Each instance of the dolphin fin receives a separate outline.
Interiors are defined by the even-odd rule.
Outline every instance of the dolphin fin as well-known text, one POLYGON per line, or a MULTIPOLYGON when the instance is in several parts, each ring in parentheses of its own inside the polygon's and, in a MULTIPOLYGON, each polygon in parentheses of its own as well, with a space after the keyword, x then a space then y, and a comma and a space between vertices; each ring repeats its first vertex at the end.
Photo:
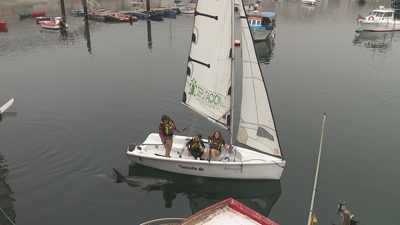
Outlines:
POLYGON ((124 182, 125 181, 126 182, 127 181, 126 177, 122 175, 119 171, 114 168, 113 167, 114 173, 115 171, 117 178, 116 176, 117 182, 124 182))

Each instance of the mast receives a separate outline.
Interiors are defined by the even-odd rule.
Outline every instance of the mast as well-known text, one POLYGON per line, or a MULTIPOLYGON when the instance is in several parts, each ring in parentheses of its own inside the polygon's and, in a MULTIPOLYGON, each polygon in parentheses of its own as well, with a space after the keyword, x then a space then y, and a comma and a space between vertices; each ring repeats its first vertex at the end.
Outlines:
POLYGON ((234 41, 234 0, 231 0, 231 47, 231 61, 232 59, 231 68, 231 89, 230 108, 230 126, 229 130, 230 136, 230 142, 232 147, 233 143, 233 135, 234 107, 234 72, 235 60, 234 41))

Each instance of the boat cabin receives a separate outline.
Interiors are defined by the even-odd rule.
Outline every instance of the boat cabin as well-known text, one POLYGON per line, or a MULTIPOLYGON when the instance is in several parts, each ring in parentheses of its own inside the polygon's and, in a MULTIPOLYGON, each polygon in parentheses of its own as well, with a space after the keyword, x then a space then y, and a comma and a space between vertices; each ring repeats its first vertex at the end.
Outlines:
POLYGON ((250 29, 264 29, 268 30, 272 29, 275 21, 276 15, 276 13, 272 12, 259 12, 257 13, 248 13, 248 18, 250 29))
POLYGON ((379 6, 379 9, 372 10, 370 14, 369 15, 366 19, 368 20, 372 20, 376 18, 379 18, 381 20, 393 19, 394 17, 394 9, 387 9, 383 7, 385 6, 379 6))

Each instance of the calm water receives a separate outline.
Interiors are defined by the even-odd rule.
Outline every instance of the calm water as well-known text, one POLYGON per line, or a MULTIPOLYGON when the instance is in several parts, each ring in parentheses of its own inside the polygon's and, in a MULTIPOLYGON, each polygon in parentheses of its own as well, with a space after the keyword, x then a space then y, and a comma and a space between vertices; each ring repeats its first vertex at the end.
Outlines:
MULTIPOLYGON (((383 2, 368 1, 362 6, 355 0, 324 0, 312 7, 303 6, 299 0, 274 1, 262 1, 262 10, 277 12, 277 35, 274 43, 258 43, 257 47, 279 135, 282 150, 288 164, 280 181, 230 181, 183 176, 151 170, 138 166, 129 168, 125 151, 129 143, 143 141, 150 132, 156 132, 160 117, 168 113, 181 128, 192 125, 194 113, 180 104, 192 28, 193 16, 184 15, 149 24, 142 20, 132 24, 115 24, 90 21, 90 37, 85 32, 85 23, 82 17, 66 16, 70 27, 67 35, 42 30, 33 19, 19 20, 18 13, 0 3, 0 21, 8 23, 8 32, 0 32, 0 105, 15 97, 15 103, 3 116, 0 126, 0 200, 0 207, 18 224, 135 224, 161 217, 186 217, 212 204, 229 197, 237 199, 280 224, 306 224, 311 198, 320 141, 323 113, 327 114, 316 197, 314 207, 319 225, 341 220, 335 213, 338 200, 345 200, 348 208, 361 220, 360 224, 398 224, 399 149, 400 102, 400 83, 398 57, 400 53, 400 33, 374 34, 363 33, 356 39, 357 14, 365 15, 383 2), (114 183, 113 167, 125 175, 165 177, 175 183, 160 187, 131 187, 124 183, 114 183)), ((50 16, 59 14, 60 8, 58 0, 46 3, 14 7, 24 13, 44 11, 50 16)), ((99 0, 101 6, 109 10, 130 10, 130 1, 99 0)), ((200 118, 194 132, 208 134, 219 128, 200 118)), ((79 1, 66 2, 66 9, 80 8, 79 1)), ((4 214, 0 213, 0 224, 10 224, 4 214)), ((240 47, 235 51, 240 57, 240 47)))

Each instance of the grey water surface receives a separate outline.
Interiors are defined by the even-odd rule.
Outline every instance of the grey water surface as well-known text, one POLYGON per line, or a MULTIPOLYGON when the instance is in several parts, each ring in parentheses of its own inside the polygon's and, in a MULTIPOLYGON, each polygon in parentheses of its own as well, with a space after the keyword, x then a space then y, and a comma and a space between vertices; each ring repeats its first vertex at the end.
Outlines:
MULTIPOLYGON (((384 2, 371 0, 361 4, 355 0, 322 0, 313 7, 302 5, 300 0, 262 1, 261 10, 277 12, 277 28, 274 42, 263 42, 256 45, 272 108, 281 146, 287 165, 280 181, 258 181, 211 179, 171 174, 137 166, 129 167, 125 152, 129 143, 140 143, 152 132, 156 132, 161 116, 166 114, 173 118, 179 128, 191 127, 195 113, 180 104, 182 95, 194 15, 178 15, 176 19, 165 18, 162 22, 108 23, 89 21, 90 36, 86 31, 84 18, 67 14, 69 29, 66 35, 42 29, 34 19, 20 20, 16 11, 0 3, 0 21, 8 23, 8 32, 0 32, 0 106, 15 97, 15 102, 2 117, 0 124, 0 206, 17 225, 68 224, 136 224, 162 217, 187 217, 216 202, 233 197, 280 224, 306 224, 310 206, 321 135, 323 113, 327 115, 314 209, 319 224, 330 224, 341 219, 336 213, 337 202, 342 199, 362 224, 398 224, 399 176, 400 78, 399 74, 400 32, 388 33, 356 33, 358 14, 365 15, 384 2), (152 176, 175 181, 162 187, 131 187, 124 182, 116 184, 112 167, 126 176, 152 176)), ((18 1, 14 8, 25 13, 45 11, 48 16, 60 15, 60 2, 54 0, 43 3, 33 3, 18 1)), ((98 0, 101 6, 108 10, 131 10, 131 1, 98 0)), ((199 117, 194 132, 208 135, 220 128, 199 117)), ((65 2, 67 10, 81 7, 79 0, 65 2)), ((239 118, 240 93, 237 93, 235 118, 239 118)), ((240 69, 240 48, 236 48, 237 61, 236 68, 240 69)), ((1 211, 0 224, 11 224, 1 211)), ((237 77, 237 90, 240 91, 240 79, 237 77)))

